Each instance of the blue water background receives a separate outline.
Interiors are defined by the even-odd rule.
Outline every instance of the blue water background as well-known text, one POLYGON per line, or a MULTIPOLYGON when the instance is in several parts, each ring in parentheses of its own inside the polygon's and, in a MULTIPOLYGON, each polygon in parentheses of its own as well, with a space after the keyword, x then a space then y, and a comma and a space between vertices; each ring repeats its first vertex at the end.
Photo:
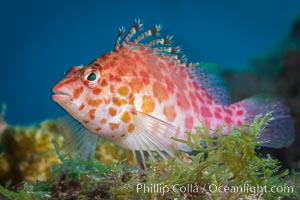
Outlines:
POLYGON ((219 1, 215 0, 207 1, 166 0, 136 1, 101 1, 92 0, 88 1, 78 0, 46 1, 38 0, 14 1, 1 1, 0 12, 1 29, 0 34, 0 102, 7 103, 7 113, 4 119, 13 124, 24 124, 37 122, 46 118, 54 118, 64 115, 64 111, 51 100, 51 87, 63 77, 64 72, 73 65, 87 64, 100 55, 113 49, 118 27, 122 25, 130 28, 135 18, 142 19, 146 27, 151 27, 158 23, 164 26, 163 33, 174 35, 176 43, 181 45, 189 61, 198 62, 196 61, 213 62, 219 64, 221 70, 228 68, 246 68, 249 60, 270 51, 287 35, 291 25, 300 14, 300 0, 268 1, 254 0, 250 1, 230 0, 219 1))

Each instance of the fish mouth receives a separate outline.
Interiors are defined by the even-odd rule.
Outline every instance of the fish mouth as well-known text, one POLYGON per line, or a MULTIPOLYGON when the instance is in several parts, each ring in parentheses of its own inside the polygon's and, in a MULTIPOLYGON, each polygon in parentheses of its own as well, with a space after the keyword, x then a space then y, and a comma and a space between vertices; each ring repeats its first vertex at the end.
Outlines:
POLYGON ((58 103, 69 101, 73 100, 72 99, 71 95, 67 93, 60 90, 58 90, 53 88, 52 91, 54 94, 52 96, 52 100, 58 103))

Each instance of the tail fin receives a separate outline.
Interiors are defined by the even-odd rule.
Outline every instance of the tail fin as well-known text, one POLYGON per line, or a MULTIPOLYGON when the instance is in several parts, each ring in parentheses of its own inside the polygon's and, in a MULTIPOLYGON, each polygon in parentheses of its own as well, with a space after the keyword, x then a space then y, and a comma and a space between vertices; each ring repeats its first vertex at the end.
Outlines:
POLYGON ((263 117, 266 113, 270 112, 273 118, 270 122, 266 123, 264 127, 261 128, 261 132, 258 140, 265 142, 261 146, 269 147, 274 148, 281 148, 290 146, 294 140, 294 131, 293 120, 290 114, 290 110, 288 106, 283 103, 284 102, 276 98, 263 95, 258 96, 254 97, 239 102, 240 105, 246 109, 246 121, 251 122, 253 121, 255 117, 263 117))

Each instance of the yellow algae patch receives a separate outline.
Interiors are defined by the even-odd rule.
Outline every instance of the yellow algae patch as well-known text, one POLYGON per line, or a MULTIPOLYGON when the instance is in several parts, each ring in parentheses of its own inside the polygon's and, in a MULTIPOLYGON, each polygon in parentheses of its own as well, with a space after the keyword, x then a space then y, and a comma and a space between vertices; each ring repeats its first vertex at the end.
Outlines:
POLYGON ((142 104, 141 108, 144 113, 149 113, 153 112, 155 107, 155 103, 152 98, 151 96, 143 96, 142 104))

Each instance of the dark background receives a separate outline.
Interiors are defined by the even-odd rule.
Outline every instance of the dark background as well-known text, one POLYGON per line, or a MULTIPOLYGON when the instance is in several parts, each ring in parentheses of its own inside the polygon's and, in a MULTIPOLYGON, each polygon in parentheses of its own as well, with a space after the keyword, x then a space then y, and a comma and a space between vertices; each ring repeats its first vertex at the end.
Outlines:
POLYGON ((142 20, 148 29, 158 23, 163 25, 165 35, 174 35, 176 44, 181 45, 190 62, 202 61, 218 63, 221 70, 233 68, 238 69, 250 69, 248 62, 251 58, 264 54, 272 50, 289 32, 291 26, 300 14, 300 0, 272 1, 261 1, 257 0, 247 1, 232 0, 222 1, 213 0, 209 1, 160 0, 142 1, 83 1, 77 0, 53 1, 27 0, 25 1, 1 1, 0 14, 1 29, 0 34, 0 67, 0 102, 7 103, 7 112, 5 118, 10 124, 23 124, 37 122, 47 118, 62 116, 64 111, 51 100, 51 87, 63 77, 64 72, 73 65, 87 64, 95 58, 113 49, 118 28, 123 25, 128 28, 132 25, 135 18, 142 20))

